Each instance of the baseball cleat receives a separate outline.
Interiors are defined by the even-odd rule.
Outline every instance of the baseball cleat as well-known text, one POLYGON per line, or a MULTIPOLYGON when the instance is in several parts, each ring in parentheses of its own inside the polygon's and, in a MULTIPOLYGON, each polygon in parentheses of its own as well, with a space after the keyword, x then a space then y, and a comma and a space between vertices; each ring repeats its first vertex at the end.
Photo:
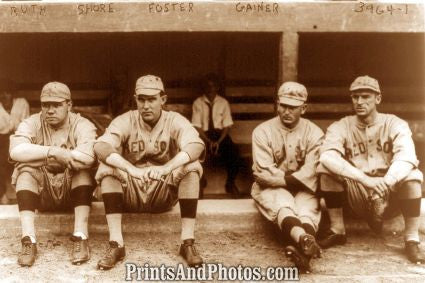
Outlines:
POLYGON ((329 248, 333 246, 339 245, 343 245, 346 243, 347 239, 345 234, 337 234, 333 232, 333 231, 329 229, 329 230, 325 232, 325 236, 321 239, 316 242, 323 248, 329 248))
POLYGON ((72 256, 71 263, 75 265, 79 265, 89 260, 90 258, 90 251, 87 238, 84 240, 80 237, 72 235, 71 237, 71 241, 73 242, 72 256))
POLYGON ((321 250, 316 241, 314 236, 313 236, 309 234, 302 234, 299 240, 299 245, 301 250, 304 254, 305 255, 310 257, 315 258, 321 257, 321 250))
POLYGON ((203 261, 202 257, 199 254, 194 245, 194 239, 187 239, 185 240, 184 240, 180 247, 179 252, 180 255, 186 260, 187 264, 191 267, 198 267, 202 265, 203 261))
POLYGON ((373 196, 370 196, 368 201, 369 219, 367 219, 367 222, 370 228, 377 234, 381 234, 383 225, 383 217, 385 210, 388 205, 388 201, 384 198, 382 198, 376 195, 371 195, 373 196))
POLYGON ((110 269, 115 266, 118 262, 124 259, 125 255, 125 247, 119 247, 118 243, 115 241, 109 241, 109 246, 104 256, 98 263, 98 269, 102 270, 106 270, 110 269))
POLYGON ((29 267, 33 265, 35 261, 37 253, 37 247, 36 243, 32 243, 30 237, 26 236, 21 239, 22 247, 20 255, 19 253, 18 261, 19 265, 29 267))
POLYGON ((292 261, 299 270, 300 273, 310 273, 311 271, 310 261, 310 257, 305 255, 299 251, 296 247, 290 245, 285 248, 285 256, 292 261))
POLYGON ((414 263, 419 264, 425 263, 425 258, 421 254, 419 248, 419 242, 415 241, 406 241, 405 244, 405 249, 406 255, 410 262, 414 263))

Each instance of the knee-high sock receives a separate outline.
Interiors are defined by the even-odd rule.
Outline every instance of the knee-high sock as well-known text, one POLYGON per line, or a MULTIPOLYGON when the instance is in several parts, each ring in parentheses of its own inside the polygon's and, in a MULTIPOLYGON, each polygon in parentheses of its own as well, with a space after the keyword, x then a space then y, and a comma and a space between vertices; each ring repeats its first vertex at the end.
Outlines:
POLYGON ((408 199, 400 200, 400 205, 405 224, 405 228, 404 235, 405 241, 413 241, 420 242, 419 236, 420 218, 420 212, 421 198, 417 198, 415 199, 408 199))
POLYGON ((199 175, 195 172, 190 172, 180 181, 179 188, 179 202, 181 214, 182 227, 181 234, 181 240, 194 239, 194 234, 196 218, 198 200, 199 194, 199 175))
POLYGON ((334 233, 341 234, 345 234, 345 228, 343 218, 343 208, 342 210, 344 192, 334 192, 324 191, 323 194, 329 215, 330 221, 330 228, 334 233))
POLYGON ((90 206, 78 206, 74 208, 74 233, 72 233, 76 236, 80 236, 84 239, 87 239, 89 235, 88 234, 88 220, 90 212, 90 206), (78 234, 80 233, 84 234, 82 235, 78 234))
POLYGON ((71 190, 71 200, 73 204, 74 210, 74 235, 82 237, 84 239, 88 239, 88 221, 90 209, 92 194, 94 188, 91 186, 86 186, 82 185, 84 186, 79 186, 71 190))
POLYGON ((422 193, 421 190, 421 183, 414 181, 408 181, 399 185, 397 189, 398 194, 398 198, 400 202, 400 206, 402 214, 404 218, 405 224, 405 236, 404 234, 405 241, 414 241, 419 242, 419 230, 420 222, 421 200, 422 193))
POLYGON ((35 211, 38 207, 39 203, 39 195, 34 192, 30 190, 21 190, 17 192, 17 198, 20 215, 21 226, 22 232, 22 237, 29 236, 34 243, 36 241, 35 228, 34 222, 35 218, 35 211))
POLYGON ((305 234, 306 232, 302 226, 302 225, 301 221, 297 218, 291 210, 287 208, 281 208, 278 213, 278 220, 279 226, 283 234, 284 238, 288 239, 292 239, 295 243, 298 243, 301 235, 305 234))
POLYGON ((124 244, 121 224, 123 209, 124 211, 123 189, 120 181, 114 177, 108 176, 103 178, 101 184, 102 197, 104 202, 106 218, 107 219, 110 241, 115 241, 121 246, 125 245, 124 244))

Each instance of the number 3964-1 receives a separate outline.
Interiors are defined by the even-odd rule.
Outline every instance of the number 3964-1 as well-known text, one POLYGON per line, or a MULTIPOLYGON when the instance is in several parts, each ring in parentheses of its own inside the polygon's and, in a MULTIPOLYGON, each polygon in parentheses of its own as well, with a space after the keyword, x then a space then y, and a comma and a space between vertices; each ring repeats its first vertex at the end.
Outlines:
POLYGON ((408 14, 409 10, 407 4, 401 5, 381 5, 374 3, 368 3, 360 2, 356 4, 354 11, 358 13, 368 13, 380 15, 384 14, 388 14, 392 15, 396 13, 408 14))

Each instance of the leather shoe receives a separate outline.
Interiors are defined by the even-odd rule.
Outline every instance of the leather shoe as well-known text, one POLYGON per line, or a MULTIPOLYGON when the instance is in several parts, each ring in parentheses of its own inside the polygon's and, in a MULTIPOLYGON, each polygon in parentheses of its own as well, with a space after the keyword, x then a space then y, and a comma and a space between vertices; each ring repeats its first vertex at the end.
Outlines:
POLYGON ((323 248, 329 248, 333 246, 339 245, 343 245, 346 243, 347 239, 345 234, 337 234, 333 232, 333 231, 329 229, 325 234, 325 236, 321 239, 316 242, 323 248))
POLYGON ((424 263, 425 263, 425 258, 420 253, 419 246, 419 242, 413 241, 406 241, 405 244, 405 251, 408 259, 413 263, 419 264, 424 263))
POLYGON ((311 257, 307 256, 302 253, 295 247, 291 245, 290 245, 285 248, 285 254, 287 258, 293 262, 298 269, 300 273, 310 273, 311 271, 310 261, 311 257))
POLYGON ((71 263, 75 265, 79 265, 89 260, 90 258, 90 251, 88 243, 88 239, 83 240, 81 237, 72 235, 71 237, 71 241, 73 242, 72 256, 71 263))
POLYGON ((179 254, 186 260, 187 264, 191 267, 197 267, 201 265, 202 265, 203 261, 202 257, 199 254, 196 249, 194 245, 194 239, 186 239, 188 240, 184 240, 180 247, 179 254))
POLYGON ((110 269, 115 266, 117 262, 121 261, 125 256, 125 247, 119 247, 118 243, 115 241, 109 241, 109 246, 104 256, 98 263, 98 268, 102 270, 106 270, 110 269))
POLYGON ((30 237, 26 236, 21 239, 22 247, 21 252, 19 255, 18 259, 18 263, 22 266, 27 266, 29 267, 33 265, 35 261, 37 253, 37 247, 36 243, 32 243, 30 237))
POLYGON ((321 256, 321 250, 317 243, 316 242, 315 237, 307 233, 300 236, 299 243, 300 249, 303 253, 305 255, 310 257, 317 258, 321 256))

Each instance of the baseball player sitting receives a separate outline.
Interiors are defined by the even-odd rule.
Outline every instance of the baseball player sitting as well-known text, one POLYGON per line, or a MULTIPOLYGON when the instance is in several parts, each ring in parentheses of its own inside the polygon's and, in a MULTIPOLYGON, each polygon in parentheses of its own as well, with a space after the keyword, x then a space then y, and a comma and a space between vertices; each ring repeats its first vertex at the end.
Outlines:
POLYGON ((419 252, 419 237, 418 232, 420 221, 421 191, 422 173, 417 169, 418 163, 413 142, 408 124, 394 115, 378 113, 377 108, 382 99, 380 88, 377 80, 368 76, 362 76, 355 79, 350 87, 351 97, 355 115, 348 116, 332 124, 328 129, 321 150, 319 171, 320 173, 320 185, 330 217, 330 229, 318 243, 324 248, 345 244, 346 239, 342 208, 345 196, 349 206, 355 214, 368 221, 369 225, 378 234, 382 228, 382 219, 394 216, 398 212, 395 208, 400 209, 405 221, 405 251, 408 259, 412 262, 416 263, 425 261, 419 252))
POLYGON ((65 84, 58 82, 50 82, 45 85, 41 92, 41 112, 31 116, 20 123, 15 133, 10 140, 10 158, 16 162, 12 178, 12 184, 16 186, 18 204, 22 229, 22 249, 17 262, 23 266, 31 266, 35 261, 37 250, 34 222, 35 210, 45 211, 74 209, 75 217, 74 233, 71 238, 73 242, 72 259, 72 264, 78 264, 89 260, 88 231, 87 224, 94 185, 94 180, 89 173, 89 169, 95 161, 93 149, 93 144, 96 138, 96 128, 91 122, 77 114, 71 112, 72 103, 70 90, 65 84))
POLYGON ((202 90, 205 94, 196 99, 193 104, 192 119, 192 123, 199 133, 202 139, 208 147, 207 159, 217 156, 224 161, 227 172, 227 178, 225 187, 226 193, 231 193, 235 195, 239 194, 239 190, 235 184, 235 180, 239 170, 240 164, 240 158, 238 149, 229 135, 230 128, 233 124, 230 107, 228 101, 223 97, 218 94, 220 85, 218 77, 214 74, 210 74, 205 77, 202 86, 202 90))
POLYGON ((161 110, 167 100, 161 78, 151 75, 141 76, 137 81, 134 95, 138 109, 124 113, 113 120, 103 135, 97 141, 94 147, 96 154, 101 162, 95 179, 100 183, 110 235, 109 247, 104 257, 98 263, 99 269, 110 269, 119 261, 125 257, 125 250, 121 227, 122 212, 163 212, 172 208, 179 201, 182 221, 180 254, 187 262, 189 266, 196 266, 201 265, 203 261, 194 246, 194 231, 199 191, 199 180, 202 173, 202 168, 198 160, 204 150, 204 143, 199 137, 198 133, 187 119, 175 112, 161 110))
POLYGON ((310 272, 310 259, 320 256, 320 249, 315 240, 315 236, 320 218, 319 202, 315 195, 317 185, 316 168, 319 158, 318 153, 323 134, 322 130, 311 122, 301 117, 306 111, 307 89, 302 85, 295 82, 286 82, 278 89, 277 100, 277 108, 278 116, 261 124, 255 128, 252 135, 253 157, 253 172, 255 179, 251 193, 261 213, 269 220, 277 224, 281 230, 285 240, 291 242, 285 249, 285 253, 302 272, 310 272))

